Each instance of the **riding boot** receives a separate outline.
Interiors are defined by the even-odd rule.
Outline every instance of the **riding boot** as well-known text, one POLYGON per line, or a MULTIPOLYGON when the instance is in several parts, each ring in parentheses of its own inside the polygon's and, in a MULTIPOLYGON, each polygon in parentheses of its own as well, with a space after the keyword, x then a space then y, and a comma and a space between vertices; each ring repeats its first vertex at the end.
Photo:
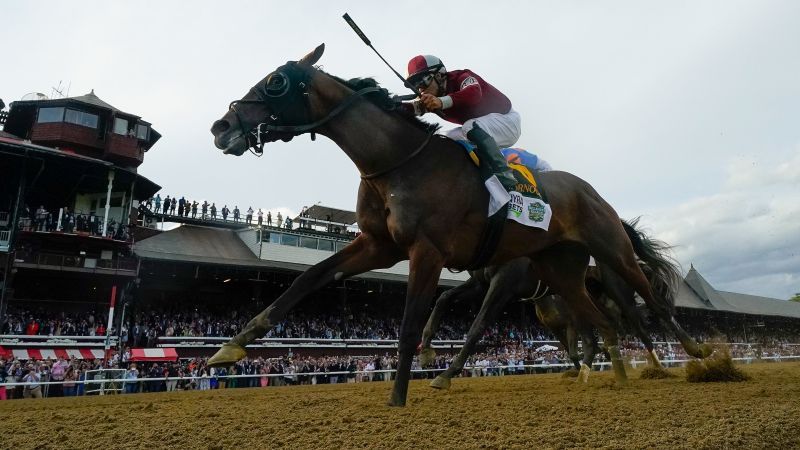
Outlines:
POLYGON ((476 145, 475 151, 482 165, 486 164, 491 171, 498 179, 506 190, 511 191, 515 190, 517 182, 513 174, 493 137, 474 123, 472 128, 466 135, 470 142, 476 145))

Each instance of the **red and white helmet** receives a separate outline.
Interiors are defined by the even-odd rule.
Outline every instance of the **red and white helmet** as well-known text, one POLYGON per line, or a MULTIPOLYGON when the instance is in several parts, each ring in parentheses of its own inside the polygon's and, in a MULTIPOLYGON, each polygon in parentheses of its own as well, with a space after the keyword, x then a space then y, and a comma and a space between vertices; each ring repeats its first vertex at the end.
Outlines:
POLYGON ((436 73, 445 73, 446 70, 442 61, 438 57, 431 55, 417 55, 408 62, 407 73, 407 80, 413 85, 415 85, 427 75, 432 75, 436 73))

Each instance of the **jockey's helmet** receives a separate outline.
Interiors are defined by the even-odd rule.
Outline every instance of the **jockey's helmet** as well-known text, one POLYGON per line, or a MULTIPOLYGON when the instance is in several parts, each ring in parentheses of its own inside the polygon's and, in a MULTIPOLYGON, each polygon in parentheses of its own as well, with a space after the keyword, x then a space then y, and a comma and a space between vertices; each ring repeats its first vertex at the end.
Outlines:
POLYGON ((438 57, 431 55, 417 55, 408 62, 407 73, 407 81, 415 87, 426 87, 437 73, 445 74, 446 70, 443 63, 438 57))

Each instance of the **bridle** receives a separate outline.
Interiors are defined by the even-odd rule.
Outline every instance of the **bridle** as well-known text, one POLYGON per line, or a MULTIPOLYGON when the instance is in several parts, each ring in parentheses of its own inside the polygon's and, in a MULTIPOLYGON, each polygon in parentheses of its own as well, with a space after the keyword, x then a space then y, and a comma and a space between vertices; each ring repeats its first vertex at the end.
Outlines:
POLYGON ((315 121, 311 121, 309 90, 311 80, 308 71, 299 68, 296 62, 291 61, 268 76, 263 86, 256 86, 253 90, 258 98, 237 100, 230 103, 229 108, 236 116, 242 135, 247 139, 248 149, 258 156, 262 155, 264 143, 282 140, 287 142, 296 136, 310 132, 312 140, 316 140, 314 130, 328 122, 350 106, 362 96, 383 90, 379 87, 368 87, 354 92, 333 109, 324 117, 315 121), (244 104, 268 105, 270 111, 260 123, 248 131, 244 127, 243 122, 235 106, 244 104), (301 125, 288 125, 287 121, 306 122, 301 125))
MULTIPOLYGON (((257 99, 244 99, 232 101, 229 106, 229 110, 233 111, 249 150, 255 155, 260 157, 263 153, 263 147, 265 143, 281 140, 287 142, 295 137, 305 133, 311 133, 311 139, 315 140, 314 130, 333 119, 362 97, 369 94, 386 90, 377 86, 363 88, 354 92, 344 99, 323 118, 312 122, 309 94, 311 79, 309 71, 302 68, 294 61, 290 61, 265 78, 264 86, 257 86, 252 89, 256 95, 257 99), (236 106, 246 104, 268 105, 268 112, 264 120, 250 130, 245 130, 243 123, 236 106), (301 122, 301 125, 289 125, 286 121, 301 122)), ((422 145, 399 162, 386 169, 362 176, 366 180, 384 175, 400 167, 425 149, 433 134, 429 133, 422 145)), ((399 96, 396 101, 408 99, 415 96, 399 96)))

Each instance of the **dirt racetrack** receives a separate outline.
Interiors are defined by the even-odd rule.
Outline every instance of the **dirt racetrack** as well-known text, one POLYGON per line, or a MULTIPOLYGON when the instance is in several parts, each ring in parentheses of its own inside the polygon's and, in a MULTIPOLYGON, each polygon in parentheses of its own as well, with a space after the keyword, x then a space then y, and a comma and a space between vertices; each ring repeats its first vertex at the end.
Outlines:
POLYGON ((385 407, 391 382, 220 390, 0 402, 0 448, 195 448, 352 448, 565 448, 598 447, 621 448, 800 448, 800 363, 763 363, 743 367, 754 380, 741 383, 689 384, 683 377, 683 369, 673 369, 681 377, 664 380, 640 380, 637 371, 630 370, 631 383, 622 389, 613 387, 611 373, 593 373, 588 385, 579 385, 557 374, 455 379, 451 391, 433 391, 424 380, 412 382, 407 408, 385 407))

